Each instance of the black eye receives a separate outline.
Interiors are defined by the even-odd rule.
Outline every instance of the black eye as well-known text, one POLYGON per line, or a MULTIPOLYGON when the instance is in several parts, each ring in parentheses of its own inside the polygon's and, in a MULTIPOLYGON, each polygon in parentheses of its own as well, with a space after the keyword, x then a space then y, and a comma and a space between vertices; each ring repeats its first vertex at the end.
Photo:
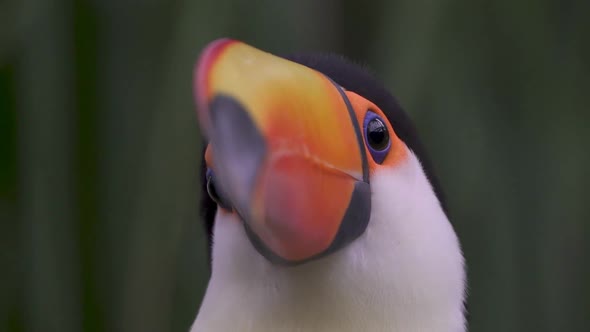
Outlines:
POLYGON ((207 183, 206 184, 207 192, 211 199, 215 202, 222 208, 226 210, 230 211, 232 210, 231 206, 226 199, 224 199, 222 195, 219 194, 215 185, 215 180, 212 169, 207 169, 206 175, 206 179, 207 183))
POLYGON ((370 120, 367 126, 367 140, 369 145, 374 149, 379 151, 383 150, 388 147, 389 139, 389 135, 386 127, 384 123, 378 118, 373 118, 375 119, 370 120))
POLYGON ((364 131, 366 143, 371 154, 375 162, 382 163, 390 149, 391 146, 389 133, 387 127, 381 117, 372 111, 368 111, 364 120, 364 131))

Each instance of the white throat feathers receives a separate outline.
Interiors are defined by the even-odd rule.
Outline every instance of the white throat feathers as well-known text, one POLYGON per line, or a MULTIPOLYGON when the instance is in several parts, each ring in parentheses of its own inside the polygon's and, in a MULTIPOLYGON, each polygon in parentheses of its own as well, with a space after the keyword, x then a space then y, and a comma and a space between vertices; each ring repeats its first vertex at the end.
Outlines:
POLYGON ((457 237, 415 155, 410 151, 404 161, 392 168, 382 168, 371 174, 372 210, 368 227, 362 236, 336 252, 320 259, 293 267, 273 265, 257 252, 247 237, 242 222, 234 215, 218 210, 214 228, 212 259, 212 274, 204 300, 192 328, 191 332, 271 332, 324 331, 465 332, 464 303, 466 283, 464 261, 457 237))

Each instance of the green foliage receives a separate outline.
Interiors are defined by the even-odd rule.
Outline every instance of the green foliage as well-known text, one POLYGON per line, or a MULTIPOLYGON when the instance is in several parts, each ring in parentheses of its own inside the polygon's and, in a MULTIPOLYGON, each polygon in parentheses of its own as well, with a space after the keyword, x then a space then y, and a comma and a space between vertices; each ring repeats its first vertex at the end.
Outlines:
POLYGON ((197 311, 208 278, 204 242, 197 213, 200 148, 192 97, 192 67, 201 48, 216 37, 231 36, 271 52, 286 53, 297 50, 339 52, 367 66, 390 87, 418 125, 448 195, 453 221, 463 245, 469 268, 471 331, 585 331, 590 325, 590 207, 588 200, 590 157, 589 149, 590 26, 588 1, 322 1, 154 0, 132 1, 92 1, 88 0, 10 1, 0 4, 0 217, 0 331, 186 331, 197 311))

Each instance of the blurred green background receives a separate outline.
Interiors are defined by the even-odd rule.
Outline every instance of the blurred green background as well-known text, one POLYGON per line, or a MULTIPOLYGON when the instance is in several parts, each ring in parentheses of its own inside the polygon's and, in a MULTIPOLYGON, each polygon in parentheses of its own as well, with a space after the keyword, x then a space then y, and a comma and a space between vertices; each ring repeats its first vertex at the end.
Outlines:
POLYGON ((229 35, 271 52, 310 50, 342 53, 373 69, 393 92, 414 119, 431 154, 449 201, 454 224, 461 239, 469 267, 471 331, 590 331, 590 211, 589 189, 590 148, 590 1, 517 1, 507 0, 377 1, 115 0, 3 0, 0 7, 0 331, 186 331, 196 314, 208 277, 203 236, 198 215, 198 189, 199 137, 192 98, 192 69, 199 52, 210 40, 229 35))

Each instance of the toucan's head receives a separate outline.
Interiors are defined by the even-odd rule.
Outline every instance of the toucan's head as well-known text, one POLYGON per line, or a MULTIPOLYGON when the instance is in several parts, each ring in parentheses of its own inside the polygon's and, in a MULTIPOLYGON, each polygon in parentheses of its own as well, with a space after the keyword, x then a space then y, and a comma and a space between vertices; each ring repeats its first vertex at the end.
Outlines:
MULTIPOLYGON (((348 268, 353 278, 368 278, 409 280, 413 278, 432 278, 432 274, 452 270, 449 280, 456 280, 457 285, 440 291, 451 292, 462 306, 463 279, 462 258, 456 237, 447 219, 441 192, 410 121, 391 95, 366 72, 339 57, 304 55, 278 57, 234 40, 222 39, 210 44, 202 53, 195 69, 195 93, 200 127, 206 141, 203 172, 205 193, 203 207, 213 246, 213 280, 217 272, 225 279, 243 273, 248 280, 260 271, 290 269, 291 276, 323 265, 338 270, 348 268)), ((405 287, 404 282, 394 283, 390 287, 405 287)), ((430 281, 417 288, 429 287, 430 281)))

